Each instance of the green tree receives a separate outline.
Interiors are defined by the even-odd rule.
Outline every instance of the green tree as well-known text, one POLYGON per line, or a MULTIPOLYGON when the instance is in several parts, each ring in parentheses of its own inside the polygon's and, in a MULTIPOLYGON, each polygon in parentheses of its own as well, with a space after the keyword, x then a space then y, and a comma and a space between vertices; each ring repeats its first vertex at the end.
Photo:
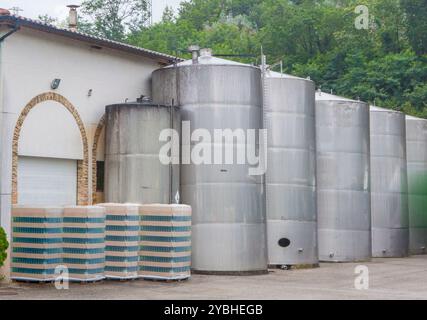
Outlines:
MULTIPOLYGON (((260 52, 260 48, 256 41, 255 32, 240 15, 225 23, 223 22, 214 23, 203 30, 200 34, 201 35, 200 44, 203 47, 209 47, 213 49, 214 53, 229 55, 249 55, 258 56, 260 52)), ((242 62, 254 62, 254 58, 242 58, 236 57, 235 59, 242 62)))
POLYGON ((142 30, 145 26, 145 24, 150 14, 146 0, 85 0, 82 4, 81 12, 83 13, 83 18, 88 24, 85 31, 109 39, 123 41, 128 33, 142 30))
POLYGON ((205 26, 217 21, 227 6, 228 0, 211 0, 207 1, 203 0, 190 0, 190 1, 181 3, 181 6, 179 10, 180 19, 187 21, 197 30, 202 30, 205 26))
MULTIPOLYGON (((176 16, 166 14, 161 22, 149 28, 132 33, 127 39, 130 43, 151 49, 187 57, 186 50, 191 43, 214 49, 214 54, 248 54, 259 57, 261 46, 270 64, 283 60, 286 72, 305 77, 309 76, 326 91, 332 90, 336 94, 364 100, 385 107, 401 109, 410 114, 427 117, 426 97, 427 93, 426 32, 427 0, 364 0, 363 4, 369 9, 369 23, 367 29, 356 29, 355 20, 359 13, 354 12, 356 7, 362 3, 358 0, 192 0, 182 3, 176 16)), ((259 59, 246 59, 236 56, 229 58, 245 62, 259 62, 259 59)))
POLYGON ((401 0, 401 3, 406 16, 407 35, 410 43, 413 49, 418 55, 427 54, 427 0, 401 0))
POLYGON ((1 268, 4 264, 5 259, 6 261, 7 255, 7 251, 9 244, 7 240, 6 234, 3 228, 0 227, 0 266, 1 268))
POLYGON ((171 22, 175 21, 175 15, 172 7, 168 6, 167 5, 164 11, 163 10, 162 21, 167 22, 171 22))

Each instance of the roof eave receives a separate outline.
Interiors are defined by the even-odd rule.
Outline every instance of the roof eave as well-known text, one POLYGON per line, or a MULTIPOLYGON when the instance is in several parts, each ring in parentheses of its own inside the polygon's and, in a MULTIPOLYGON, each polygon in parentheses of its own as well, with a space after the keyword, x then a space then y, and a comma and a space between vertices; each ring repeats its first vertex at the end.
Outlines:
POLYGON ((12 16, 0 16, 0 26, 6 26, 11 27, 15 26, 24 27, 36 30, 61 36, 88 43, 93 46, 96 46, 119 50, 150 58, 167 65, 182 61, 184 61, 180 58, 176 58, 172 56, 141 48, 136 47, 122 43, 92 36, 81 33, 58 28, 50 25, 28 19, 12 16))

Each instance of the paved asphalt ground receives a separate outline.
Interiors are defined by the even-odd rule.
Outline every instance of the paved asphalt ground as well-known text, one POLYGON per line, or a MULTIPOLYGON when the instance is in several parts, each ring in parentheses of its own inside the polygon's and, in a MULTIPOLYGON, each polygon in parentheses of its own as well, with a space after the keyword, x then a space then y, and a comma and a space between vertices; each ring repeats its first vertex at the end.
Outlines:
POLYGON ((166 283, 143 281, 120 282, 106 281, 95 284, 71 284, 69 290, 56 290, 53 284, 46 284, 6 283, 0 284, 0 299, 133 299, 181 300, 202 299, 253 299, 257 300, 268 299, 413 299, 427 299, 427 256, 417 256, 403 259, 375 259, 371 262, 363 264, 369 268, 369 282, 370 288, 366 290, 357 290, 354 283, 356 278, 355 269, 359 264, 354 263, 338 264, 322 264, 318 269, 283 271, 285 270, 271 270, 268 275, 246 277, 214 276, 194 275, 191 280, 179 283, 166 283))

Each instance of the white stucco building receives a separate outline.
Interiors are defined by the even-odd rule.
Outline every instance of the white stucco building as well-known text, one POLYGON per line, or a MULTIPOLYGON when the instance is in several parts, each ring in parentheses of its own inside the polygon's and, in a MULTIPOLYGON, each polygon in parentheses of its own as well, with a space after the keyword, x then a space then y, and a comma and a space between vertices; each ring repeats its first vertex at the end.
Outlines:
POLYGON ((151 95, 151 74, 153 70, 173 62, 175 57, 82 34, 78 32, 60 29, 35 21, 10 15, 6 10, 0 10, 0 165, 0 188, 1 224, 10 237, 11 204, 58 205, 90 204, 96 201, 96 175, 97 161, 102 169, 103 153, 103 117, 106 105, 151 95))

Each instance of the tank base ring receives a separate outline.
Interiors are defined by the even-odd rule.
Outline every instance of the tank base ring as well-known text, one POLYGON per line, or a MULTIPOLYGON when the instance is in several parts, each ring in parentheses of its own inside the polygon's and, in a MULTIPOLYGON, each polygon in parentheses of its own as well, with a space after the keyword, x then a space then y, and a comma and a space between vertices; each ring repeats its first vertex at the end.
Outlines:
POLYGON ((251 276, 264 275, 268 274, 268 270, 264 270, 244 271, 212 271, 196 270, 192 270, 192 274, 200 275, 204 275, 225 276, 251 276))
POLYGON ((312 269, 319 268, 320 266, 320 264, 318 263, 316 264, 295 264, 291 265, 283 264, 275 264, 269 265, 269 269, 276 269, 293 270, 312 269))

